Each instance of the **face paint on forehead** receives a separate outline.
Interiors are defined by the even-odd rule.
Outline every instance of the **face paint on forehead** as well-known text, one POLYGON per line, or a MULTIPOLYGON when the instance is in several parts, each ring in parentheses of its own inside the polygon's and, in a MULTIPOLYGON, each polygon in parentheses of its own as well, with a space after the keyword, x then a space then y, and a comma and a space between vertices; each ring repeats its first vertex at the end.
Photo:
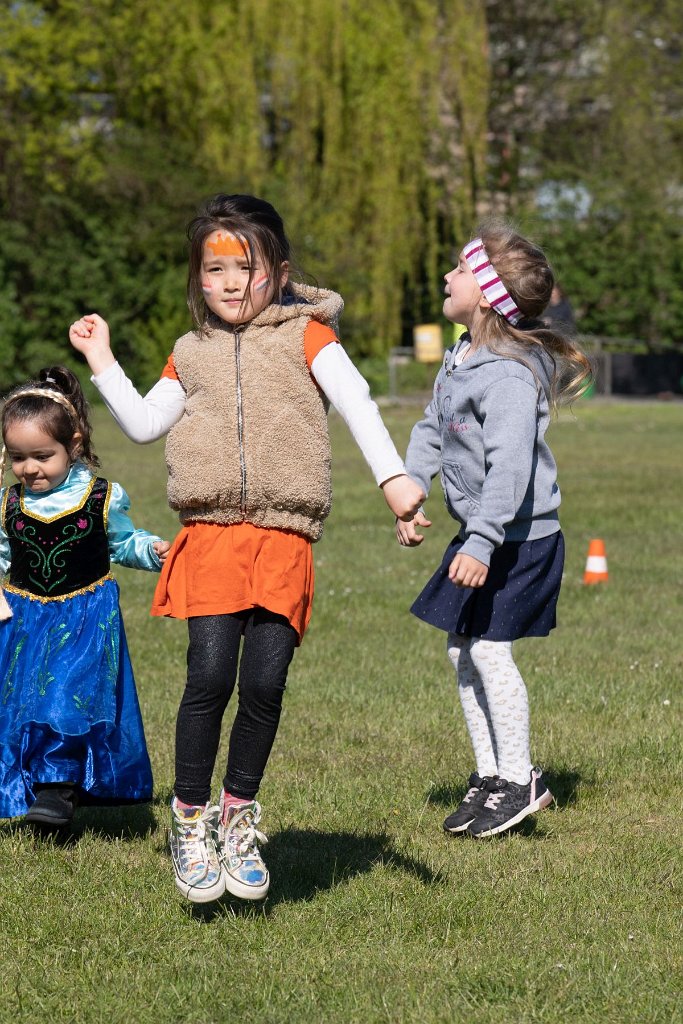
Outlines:
POLYGON ((222 256, 249 257, 249 249, 246 240, 241 239, 237 236, 227 233, 225 235, 219 234, 215 240, 207 239, 205 244, 208 249, 212 250, 214 256, 222 256))

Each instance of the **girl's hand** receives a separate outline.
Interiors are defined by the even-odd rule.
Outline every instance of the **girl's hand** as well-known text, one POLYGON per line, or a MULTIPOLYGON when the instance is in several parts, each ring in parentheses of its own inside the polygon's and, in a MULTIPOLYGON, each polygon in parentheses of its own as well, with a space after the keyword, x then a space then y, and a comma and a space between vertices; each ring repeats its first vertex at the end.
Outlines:
POLYGON ((171 546, 171 543, 167 541, 158 541, 153 543, 153 549, 157 555, 162 564, 164 563, 166 559, 171 546))
POLYGON ((102 372, 116 361, 110 347, 109 328, 105 320, 97 314, 89 314, 74 322, 69 329, 69 338, 72 346, 86 357, 92 373, 96 375, 102 372))
POLYGON ((421 487, 406 474, 402 474, 389 479, 381 485, 385 499, 390 509, 398 519, 408 522, 412 520, 426 496, 421 487))
POLYGON ((449 578, 457 587, 470 587, 477 588, 483 586, 489 571, 488 566, 473 557, 466 554, 458 553, 451 562, 448 573, 449 578))
POLYGON ((431 522, 425 517, 423 513, 418 511, 415 517, 410 522, 396 521, 396 533, 398 542, 403 546, 417 546, 424 540, 424 536, 416 532, 416 527, 423 528, 430 528, 431 522))

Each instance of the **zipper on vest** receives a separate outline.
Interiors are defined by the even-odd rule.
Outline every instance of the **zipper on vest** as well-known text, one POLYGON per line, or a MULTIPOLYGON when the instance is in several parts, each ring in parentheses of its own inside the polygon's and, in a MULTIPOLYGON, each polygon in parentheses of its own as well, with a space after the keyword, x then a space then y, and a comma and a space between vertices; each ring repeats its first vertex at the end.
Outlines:
POLYGON ((235 329, 234 333, 236 376, 237 410, 237 419, 241 482, 241 493, 240 510, 243 520, 246 515, 246 499, 247 495, 246 464, 244 448, 244 431, 242 398, 240 352, 240 345, 241 335, 239 330, 235 329))

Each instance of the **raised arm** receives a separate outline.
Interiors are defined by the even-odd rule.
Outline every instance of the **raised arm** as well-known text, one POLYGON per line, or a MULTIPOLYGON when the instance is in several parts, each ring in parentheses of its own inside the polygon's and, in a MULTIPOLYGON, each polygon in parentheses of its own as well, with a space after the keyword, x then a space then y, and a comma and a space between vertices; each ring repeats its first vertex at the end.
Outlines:
POLYGON ((143 397, 137 390, 114 357, 110 345, 108 324, 99 316, 93 313, 72 324, 69 333, 71 344, 86 357, 93 375, 91 379, 98 389, 106 405, 125 434, 136 443, 150 443, 165 435, 183 414, 185 403, 185 393, 179 381, 164 377, 143 397))

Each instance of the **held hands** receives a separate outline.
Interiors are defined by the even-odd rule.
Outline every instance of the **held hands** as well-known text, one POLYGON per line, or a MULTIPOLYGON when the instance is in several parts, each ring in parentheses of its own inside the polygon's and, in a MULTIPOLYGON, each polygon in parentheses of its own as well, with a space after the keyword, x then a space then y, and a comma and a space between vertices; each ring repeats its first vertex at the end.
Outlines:
POLYGON ((420 544, 424 539, 424 535, 416 533, 416 528, 429 528, 431 523, 420 510, 419 510, 412 520, 406 522, 399 519, 396 523, 396 534, 399 545, 412 547, 420 544))
POLYGON ((399 520, 408 521, 412 520, 417 510, 425 498, 425 494, 421 487, 405 474, 389 478, 381 485, 386 502, 393 513, 399 520))
MULTIPOLYGON (((466 554, 459 553, 454 558, 449 567, 448 576, 455 586, 478 588, 484 585, 487 578, 489 569, 485 564, 466 554)), ((420 510, 411 521, 396 520, 396 533, 399 544, 403 546, 412 547, 419 545, 424 539, 424 535, 417 533, 418 528, 425 529, 431 527, 431 523, 420 510)))
POLYGON ((69 330, 69 338, 73 347, 85 356, 93 374, 96 375, 102 372, 116 361, 110 347, 109 327, 105 320, 97 314, 88 314, 73 323, 69 330))
MULTIPOLYGON (((453 559, 449 567, 448 576, 455 586, 464 588, 468 587, 477 588, 482 587, 488 577, 489 567, 470 555, 458 553, 453 559)), ((419 545, 424 539, 424 535, 417 533, 418 528, 428 528, 432 525, 420 510, 411 521, 396 520, 396 533, 399 544, 403 546, 412 547, 419 545)))
POLYGON ((485 582, 489 571, 487 566, 473 557, 466 554, 458 553, 451 562, 448 573, 449 579, 458 587, 465 587, 480 588, 485 582))
POLYGON ((162 564, 166 561, 167 556, 171 546, 171 543, 167 541, 158 541, 153 543, 152 547, 162 564))

